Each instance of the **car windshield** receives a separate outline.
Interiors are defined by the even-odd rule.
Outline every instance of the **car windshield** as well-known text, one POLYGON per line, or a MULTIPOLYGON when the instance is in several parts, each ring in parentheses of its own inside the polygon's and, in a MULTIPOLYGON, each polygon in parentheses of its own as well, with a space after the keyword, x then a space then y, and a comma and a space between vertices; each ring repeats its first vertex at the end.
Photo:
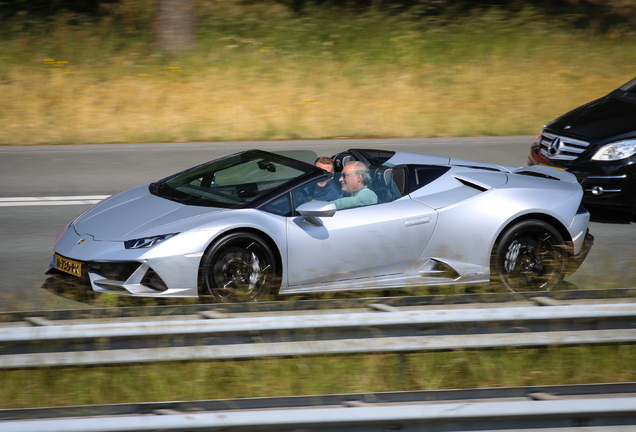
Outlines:
POLYGON ((229 208, 242 208, 285 184, 314 171, 313 166, 302 162, 259 151, 249 151, 215 160, 174 175, 151 185, 150 190, 154 195, 189 205, 229 208))

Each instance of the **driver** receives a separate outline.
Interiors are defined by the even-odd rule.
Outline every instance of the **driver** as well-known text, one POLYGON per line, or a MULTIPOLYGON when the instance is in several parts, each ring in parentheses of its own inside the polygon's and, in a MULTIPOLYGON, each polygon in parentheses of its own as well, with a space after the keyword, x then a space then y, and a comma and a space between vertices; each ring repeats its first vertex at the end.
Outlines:
POLYGON ((345 166, 341 174, 340 181, 343 193, 339 198, 332 201, 338 210, 376 204, 378 201, 378 197, 372 190, 367 187, 371 180, 368 167, 363 162, 358 161, 350 163, 345 166))

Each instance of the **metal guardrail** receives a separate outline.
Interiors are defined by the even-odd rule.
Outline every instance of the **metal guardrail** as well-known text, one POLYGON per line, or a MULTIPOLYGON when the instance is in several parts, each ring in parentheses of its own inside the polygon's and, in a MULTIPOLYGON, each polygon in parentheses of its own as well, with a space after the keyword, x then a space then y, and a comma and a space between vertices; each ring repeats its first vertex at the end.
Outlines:
MULTIPOLYGON (((586 304, 579 300, 595 298, 587 292, 536 298, 537 293, 514 294, 515 304, 502 303, 505 297, 477 295, 478 299, 490 304, 471 304, 453 297, 452 306, 435 296, 314 302, 235 305, 138 308, 119 310, 61 311, 0 314, 0 368, 13 368, 194 359, 210 359, 384 351, 412 351, 587 344, 632 343, 636 341, 636 306, 631 289, 622 304, 618 295, 599 294, 611 304, 586 304)), ((636 430, 636 383, 571 386, 556 386, 312 396, 204 401, 144 403, 73 407, 0 410, 0 432, 135 432, 159 430, 170 432, 221 430, 394 431, 514 431, 555 430, 562 432, 624 432, 636 430)))
POLYGON ((0 312, 0 324, 5 323, 22 322, 27 318, 35 316, 57 321, 70 320, 136 318, 157 316, 162 317, 196 315, 204 311, 215 311, 234 314, 253 313, 272 313, 276 312, 287 313, 302 311, 355 309, 365 308, 370 304, 382 304, 399 308, 418 307, 435 307, 446 308, 471 304, 498 304, 514 302, 530 302, 538 296, 545 296, 558 302, 588 301, 623 301, 636 299, 636 288, 621 288, 619 289, 559 290, 547 292, 525 292, 515 293, 511 292, 389 297, 309 300, 222 304, 195 304, 125 307, 89 307, 81 309, 10 312, 0 312))
POLYGON ((455 309, 426 309, 410 307, 400 308, 383 303, 366 305, 366 309, 323 311, 285 315, 275 313, 256 315, 224 314, 216 310, 201 310, 197 316, 175 317, 171 320, 148 318, 125 322, 119 321, 67 324, 36 316, 24 317, 31 326, 0 326, 0 368, 22 368, 166 361, 251 358, 276 356, 386 352, 433 351, 512 347, 539 347, 560 345, 636 343, 636 303, 624 303, 597 305, 583 304, 561 305, 552 298, 535 298, 534 306, 498 307, 479 307, 455 309), (541 308, 535 305, 553 305, 541 308))
POLYGON ((598 432, 627 432, 636 428, 636 383, 529 387, 332 395, 183 402, 172 402, 9 410, 0 410, 0 429, 4 432, 119 432, 164 431, 171 432, 229 430, 236 432, 258 430, 289 431, 293 430, 322 431, 492 431, 513 430, 517 431, 556 430, 563 432, 571 432, 584 430, 598 432))

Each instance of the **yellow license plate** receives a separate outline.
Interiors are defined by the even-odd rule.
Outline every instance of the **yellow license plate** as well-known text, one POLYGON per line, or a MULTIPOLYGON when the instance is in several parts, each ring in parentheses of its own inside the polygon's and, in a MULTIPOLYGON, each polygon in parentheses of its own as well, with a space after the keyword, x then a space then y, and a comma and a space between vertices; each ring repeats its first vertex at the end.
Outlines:
POLYGON ((62 257, 54 253, 55 268, 63 272, 76 276, 81 277, 81 263, 76 261, 70 260, 62 257))

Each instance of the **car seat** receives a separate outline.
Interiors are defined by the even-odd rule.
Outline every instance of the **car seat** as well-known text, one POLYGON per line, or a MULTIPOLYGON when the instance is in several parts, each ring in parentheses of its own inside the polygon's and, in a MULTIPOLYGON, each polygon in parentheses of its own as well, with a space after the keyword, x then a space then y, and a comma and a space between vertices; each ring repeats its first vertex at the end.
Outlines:
POLYGON ((378 197, 378 203, 384 203, 394 201, 402 196, 392 177, 392 169, 377 168, 376 170, 370 169, 371 181, 369 188, 375 192, 378 197))

